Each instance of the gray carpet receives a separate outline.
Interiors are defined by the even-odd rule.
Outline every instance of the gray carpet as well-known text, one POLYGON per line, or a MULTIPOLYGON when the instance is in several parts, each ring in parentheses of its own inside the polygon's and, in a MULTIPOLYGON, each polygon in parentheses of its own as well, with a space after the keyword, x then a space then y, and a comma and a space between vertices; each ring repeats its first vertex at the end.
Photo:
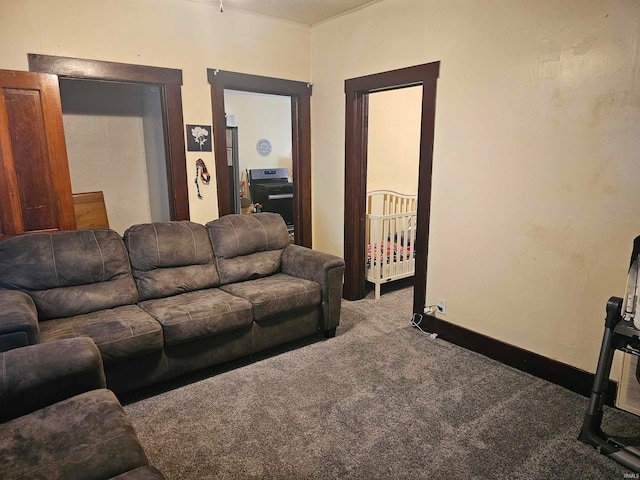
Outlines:
MULTIPOLYGON (((216 375, 193 377, 125 399, 125 407, 153 464, 170 479, 246 479, 388 479, 623 479, 627 470, 576 440, 588 399, 441 340, 433 340, 409 325, 413 288, 383 290, 382 298, 343 303, 342 321, 334 340, 307 342, 296 349, 234 365, 233 369, 216 370, 216 375)), ((640 420, 634 415, 608 408, 603 426, 624 436, 640 433, 640 420)))

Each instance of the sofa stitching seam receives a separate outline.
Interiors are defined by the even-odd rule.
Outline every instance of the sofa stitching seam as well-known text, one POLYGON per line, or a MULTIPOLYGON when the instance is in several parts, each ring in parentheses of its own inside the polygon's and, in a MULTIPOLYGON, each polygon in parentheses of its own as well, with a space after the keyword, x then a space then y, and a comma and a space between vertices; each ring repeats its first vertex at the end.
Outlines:
POLYGON ((97 245, 101 256, 103 272, 102 277, 102 281, 105 281, 106 273, 106 269, 104 257, 103 252, 101 246, 98 241, 95 231, 92 230, 92 233, 97 245))
POLYGON ((157 263, 158 267, 160 264, 160 260, 159 241, 158 234, 156 226, 153 223, 151 224, 154 230, 156 242, 157 263))
POLYGON ((129 337, 125 339, 121 339, 111 340, 107 342, 103 342, 99 343, 96 340, 96 345, 107 345, 112 343, 121 342, 129 339, 138 337, 149 334, 150 333, 154 333, 154 330, 151 330, 143 332, 137 334, 133 334, 129 337))
POLYGON ((56 281, 57 287, 60 287, 60 285, 57 267, 56 262, 55 253, 53 243, 53 237, 50 233, 49 235, 52 258, 54 270, 56 277, 56 281))
POLYGON ((187 227, 189 230, 191 234, 193 242, 194 250, 193 264, 198 264, 196 263, 197 255, 197 245, 194 232, 193 233, 193 229, 190 224, 187 223, 187 227))

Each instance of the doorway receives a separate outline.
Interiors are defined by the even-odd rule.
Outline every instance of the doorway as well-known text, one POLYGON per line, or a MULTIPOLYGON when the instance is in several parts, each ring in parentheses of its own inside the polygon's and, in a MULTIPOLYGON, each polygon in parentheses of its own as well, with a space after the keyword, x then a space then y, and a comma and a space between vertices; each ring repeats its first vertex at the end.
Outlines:
POLYGON ((422 86, 422 114, 420 132, 417 221, 415 253, 415 273, 413 309, 414 313, 422 313, 425 304, 432 173, 436 88, 440 62, 431 63, 345 80, 346 105, 345 142, 345 180, 344 253, 346 266, 343 293, 344 299, 355 300, 363 298, 365 294, 365 280, 366 224, 365 220, 366 200, 368 117, 368 100, 371 93, 397 89, 412 86, 422 86))
POLYGON ((181 93, 182 77, 182 70, 74 58, 32 54, 28 54, 29 71, 56 74, 60 79, 93 80, 103 82, 155 86, 160 99, 159 103, 162 126, 162 141, 165 154, 166 184, 169 214, 170 220, 189 220, 189 207, 184 134, 181 93))
POLYGON ((139 223, 164 222, 170 219, 166 165, 159 90, 158 86, 60 78, 61 103, 72 190, 74 194, 86 194, 90 192, 102 192, 110 228, 122 235, 129 226, 139 223))
POLYGON ((311 152, 310 129, 310 97, 313 89, 308 83, 212 69, 208 69, 208 80, 211 86, 214 148, 219 214, 221 216, 233 213, 228 170, 226 135, 225 90, 290 97, 291 137, 291 154, 293 182, 293 214, 294 240, 296 244, 311 247, 312 242, 311 231, 311 152))
POLYGON ((237 183, 240 187, 232 192, 232 204, 235 198, 234 213, 241 213, 237 198, 240 190, 240 203, 259 205, 262 211, 279 213, 284 219, 290 233, 294 231, 293 224, 293 198, 292 189, 294 182, 292 154, 291 99, 287 96, 248 92, 226 89, 224 95, 227 125, 227 129, 235 127, 237 135, 238 168, 229 184, 237 183))

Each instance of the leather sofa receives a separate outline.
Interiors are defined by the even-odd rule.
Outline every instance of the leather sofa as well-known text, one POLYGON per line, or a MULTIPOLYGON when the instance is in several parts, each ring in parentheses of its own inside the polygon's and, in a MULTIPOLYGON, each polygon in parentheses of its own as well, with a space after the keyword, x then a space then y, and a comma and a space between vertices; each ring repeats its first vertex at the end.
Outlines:
POLYGON ((117 479, 122 480, 143 480, 164 479, 163 475, 151 466, 131 424, 114 394, 105 388, 105 380, 100 353, 90 338, 74 338, 14 349, 0 354, 0 479, 30 478, 81 478, 85 480, 117 479))
POLYGON ((200 369, 252 354, 280 344, 322 332, 328 337, 333 336, 339 323, 344 262, 341 258, 290 243, 286 225, 279 215, 271 212, 252 215, 228 215, 202 225, 187 220, 133 225, 121 236, 109 229, 30 234, 12 238, 0 243, 0 302, 4 307, 0 313, 0 351, 16 347, 84 336, 92 338, 101 352, 108 387, 117 393, 129 391, 200 369))

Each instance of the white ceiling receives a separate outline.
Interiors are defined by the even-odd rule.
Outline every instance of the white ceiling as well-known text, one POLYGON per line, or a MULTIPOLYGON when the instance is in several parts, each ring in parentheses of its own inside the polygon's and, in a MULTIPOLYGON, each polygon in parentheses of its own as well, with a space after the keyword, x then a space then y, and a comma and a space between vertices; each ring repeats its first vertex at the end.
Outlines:
MULTIPOLYGON (((348 12, 362 8, 382 0, 222 0, 225 9, 229 8, 258 14, 308 25, 313 25, 348 12)), ((207 0, 210 4, 219 5, 220 0, 207 0)))

